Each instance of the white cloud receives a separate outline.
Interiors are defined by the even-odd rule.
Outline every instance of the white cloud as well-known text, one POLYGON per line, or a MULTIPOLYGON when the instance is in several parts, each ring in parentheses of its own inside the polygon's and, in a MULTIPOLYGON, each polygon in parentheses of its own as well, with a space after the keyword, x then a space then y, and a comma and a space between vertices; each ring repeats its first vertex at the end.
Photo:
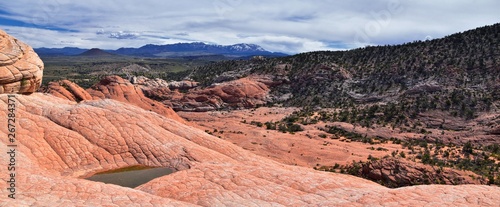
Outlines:
POLYGON ((74 46, 88 48, 96 47, 110 49, 122 47, 137 47, 148 43, 161 44, 198 41, 221 44, 251 43, 260 45, 268 50, 291 53, 315 50, 340 49, 355 47, 370 44, 392 44, 425 39, 428 35, 436 38, 481 26, 498 22, 500 16, 497 10, 500 6, 500 2, 493 0, 472 1, 466 0, 442 1, 437 3, 433 0, 410 1, 390 0, 372 0, 343 1, 325 0, 309 1, 289 0, 274 1, 254 0, 168 1, 147 0, 135 1, 131 0, 87 1, 53 0, 39 1, 18 0, 0 2, 0 17, 7 17, 24 22, 31 27, 36 24, 37 29, 8 26, 1 27, 15 33, 18 38, 36 47, 53 47, 74 46), (24 33, 27 29, 32 33, 24 33))
POLYGON ((135 32, 129 32, 119 31, 117 32, 113 32, 108 35, 109 38, 124 39, 136 39, 140 37, 140 34, 135 32))

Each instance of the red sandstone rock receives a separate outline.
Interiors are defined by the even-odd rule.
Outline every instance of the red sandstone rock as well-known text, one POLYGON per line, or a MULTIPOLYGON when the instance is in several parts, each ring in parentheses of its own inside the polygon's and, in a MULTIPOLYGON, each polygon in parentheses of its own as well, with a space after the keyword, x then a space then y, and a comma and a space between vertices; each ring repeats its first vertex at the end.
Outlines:
MULTIPOLYGON (((262 77, 255 76, 222 83, 205 88, 198 88, 191 90, 186 93, 179 93, 181 92, 167 90, 162 87, 143 87, 144 93, 152 99, 162 101, 166 106, 171 106, 177 111, 211 111, 223 108, 252 108, 257 106, 267 104, 268 96, 270 90, 266 84, 272 84, 272 81, 262 77)), ((180 86, 178 87, 170 87, 170 89, 183 88, 180 86)), ((183 85, 193 86, 193 84, 184 83, 183 85)))
POLYGON ((184 123, 186 122, 181 118, 171 109, 158 102, 145 97, 141 89, 118 76, 110 76, 105 78, 89 89, 85 90, 73 82, 66 80, 55 82, 51 82, 44 92, 51 94, 58 97, 73 101, 79 102, 85 100, 112 99, 134 105, 142 108, 146 110, 153 111, 157 113, 184 123))
POLYGON ((145 97, 141 89, 133 85, 129 81, 125 80, 118 76, 108 76, 87 90, 88 93, 94 97, 94 99, 98 98, 103 99, 111 99, 116 100, 134 105, 143 108, 143 109, 153 111, 157 113, 176 120, 181 122, 185 121, 177 115, 172 109, 166 107, 162 104, 158 102, 145 97))
MULTIPOLYGON (((351 176, 317 171, 307 168, 286 165, 261 157, 223 140, 164 116, 153 113, 132 105, 108 99, 87 101, 77 103, 45 94, 36 93, 29 96, 16 96, 17 108, 16 116, 18 123, 16 130, 17 158, 19 162, 16 201, 4 196, 0 197, 1 206, 128 206, 133 205, 156 206, 182 206, 187 205, 218 206, 352 206, 373 205, 396 206, 452 206, 456 205, 473 206, 497 206, 500 199, 500 188, 492 186, 423 186, 389 189, 367 180, 351 176), (162 166, 175 168, 180 171, 153 180, 134 189, 77 179, 91 173, 133 165, 162 166)), ((0 95, 0 117, 7 117, 7 95, 0 95)), ((2 195, 8 194, 6 178, 0 184, 2 195)), ((7 139, 1 139, 0 151, 7 152, 7 139)), ((0 136, 7 137, 7 127, 0 127, 0 136)), ((0 153, 0 160, 8 160, 8 153, 0 153)), ((7 168, 1 167, 0 174, 7 175, 7 168)), ((1 119, 0 125, 6 126, 6 119, 1 119)), ((116 87, 125 87, 120 81, 116 87)))
POLYGON ((47 89, 44 90, 44 92, 49 93, 57 97, 70 100, 72 101, 79 102, 85 100, 93 100, 93 97, 86 91, 82 88, 76 84, 70 81, 66 80, 61 80, 63 81, 54 82, 50 82, 48 85, 47 89))
POLYGON ((423 184, 445 184, 449 185, 468 184, 486 184, 486 180, 478 178, 479 176, 471 172, 467 173, 449 168, 440 168, 436 166, 431 166, 413 162, 403 159, 398 159, 390 157, 388 158, 383 158, 379 160, 371 161, 363 164, 361 169, 359 169, 359 175, 378 182, 384 182, 389 186, 395 187, 408 186, 423 184), (477 179, 473 179, 472 177, 478 177, 477 179))
POLYGON ((0 93, 33 93, 41 86, 44 66, 43 63, 31 47, 4 32, 5 31, 0 30, 0 93))

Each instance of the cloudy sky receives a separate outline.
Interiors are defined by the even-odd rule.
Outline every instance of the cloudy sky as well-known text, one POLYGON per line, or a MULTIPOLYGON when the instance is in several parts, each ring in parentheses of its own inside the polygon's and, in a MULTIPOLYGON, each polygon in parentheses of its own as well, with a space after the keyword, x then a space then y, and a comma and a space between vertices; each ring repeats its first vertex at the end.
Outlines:
POLYGON ((114 49, 122 47, 139 47, 146 44, 168 44, 182 42, 201 42, 226 45, 241 43, 257 44, 270 51, 292 53, 320 50, 331 50, 348 49, 370 45, 397 44, 412 41, 443 37, 450 34, 500 22, 500 1, 496 0, 327 0, 200 0, 87 0, 83 1, 67 0, 12 0, 0 2, 0 28, 35 47, 69 47, 114 49))

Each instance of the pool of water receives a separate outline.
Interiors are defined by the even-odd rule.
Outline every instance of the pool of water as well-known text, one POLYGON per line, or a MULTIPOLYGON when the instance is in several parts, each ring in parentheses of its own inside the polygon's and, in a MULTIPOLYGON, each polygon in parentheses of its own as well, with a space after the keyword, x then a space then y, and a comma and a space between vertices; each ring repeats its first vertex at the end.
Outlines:
POLYGON ((138 186, 148 182, 156 178, 172 173, 173 171, 172 169, 164 167, 160 168, 151 168, 136 166, 100 173, 84 179, 95 181, 112 184, 121 185, 119 186, 134 188, 138 186))

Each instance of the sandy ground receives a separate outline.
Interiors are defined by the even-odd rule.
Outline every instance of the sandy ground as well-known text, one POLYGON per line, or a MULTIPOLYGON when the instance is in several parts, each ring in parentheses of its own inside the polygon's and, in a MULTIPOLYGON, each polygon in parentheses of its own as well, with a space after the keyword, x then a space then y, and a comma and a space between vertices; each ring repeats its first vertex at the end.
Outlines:
POLYGON ((298 109, 296 108, 271 108, 263 107, 252 110, 246 110, 203 112, 177 112, 180 116, 193 123, 197 127, 254 153, 286 164, 303 166, 307 167, 324 166, 331 166, 337 163, 342 165, 354 161, 366 161, 369 155, 379 158, 388 155, 397 150, 402 151, 402 146, 397 144, 373 144, 373 145, 357 142, 347 142, 340 139, 322 138, 318 136, 325 133, 317 128, 326 124, 322 122, 315 125, 310 125, 304 126, 305 130, 296 134, 284 133, 274 130, 266 130, 265 126, 259 127, 249 124, 252 120, 264 123, 268 121, 278 121, 298 109), (389 151, 382 151, 372 150, 372 146, 375 150, 380 147, 387 149, 389 151), (245 119, 247 123, 242 123, 245 119))

